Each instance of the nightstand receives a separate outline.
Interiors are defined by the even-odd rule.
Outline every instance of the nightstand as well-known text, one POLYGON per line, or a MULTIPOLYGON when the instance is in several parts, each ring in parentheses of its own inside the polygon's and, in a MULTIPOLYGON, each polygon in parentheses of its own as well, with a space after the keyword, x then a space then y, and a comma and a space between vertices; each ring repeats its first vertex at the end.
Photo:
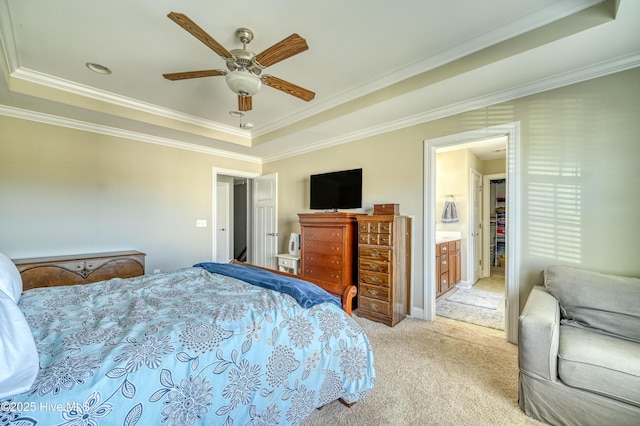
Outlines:
POLYGON ((287 254, 276 254, 278 268, 280 271, 287 272, 295 274, 299 274, 299 263, 301 257, 287 254))

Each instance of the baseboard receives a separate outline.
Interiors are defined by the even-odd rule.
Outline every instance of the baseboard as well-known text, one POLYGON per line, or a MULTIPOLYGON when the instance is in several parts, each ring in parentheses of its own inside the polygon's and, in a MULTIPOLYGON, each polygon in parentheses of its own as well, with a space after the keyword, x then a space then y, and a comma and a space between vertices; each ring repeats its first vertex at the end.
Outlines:
POLYGON ((419 308, 414 306, 414 307, 411 308, 411 313, 409 316, 413 318, 420 319, 425 319, 424 313, 424 309, 423 308, 419 308))
POLYGON ((460 281, 457 285, 456 283, 456 287, 461 288, 465 288, 467 289, 472 287, 469 282, 470 281, 460 281))

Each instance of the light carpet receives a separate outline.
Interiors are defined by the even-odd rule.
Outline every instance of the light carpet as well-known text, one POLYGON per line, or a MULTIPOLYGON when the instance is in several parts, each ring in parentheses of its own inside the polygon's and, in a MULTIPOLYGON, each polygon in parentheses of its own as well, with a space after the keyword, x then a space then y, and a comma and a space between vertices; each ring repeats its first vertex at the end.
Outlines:
POLYGON ((514 426, 543 424, 525 416, 519 408, 517 401, 518 378, 517 347, 509 343, 495 331, 442 318, 432 322, 407 318, 393 328, 354 316, 369 337, 374 353, 376 376, 376 383, 371 393, 349 409, 337 401, 313 412, 303 426, 382 425, 497 425, 514 426))
POLYGON ((504 295, 475 289, 456 288, 454 293, 448 295, 440 299, 436 303, 436 314, 448 318, 499 330, 504 330, 504 295))

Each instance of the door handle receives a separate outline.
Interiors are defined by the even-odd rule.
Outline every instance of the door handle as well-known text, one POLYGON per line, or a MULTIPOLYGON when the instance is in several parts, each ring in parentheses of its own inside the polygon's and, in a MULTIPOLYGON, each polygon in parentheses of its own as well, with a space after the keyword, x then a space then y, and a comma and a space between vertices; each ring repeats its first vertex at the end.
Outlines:
POLYGON ((274 236, 274 237, 278 236, 278 233, 267 233, 268 236, 274 236))

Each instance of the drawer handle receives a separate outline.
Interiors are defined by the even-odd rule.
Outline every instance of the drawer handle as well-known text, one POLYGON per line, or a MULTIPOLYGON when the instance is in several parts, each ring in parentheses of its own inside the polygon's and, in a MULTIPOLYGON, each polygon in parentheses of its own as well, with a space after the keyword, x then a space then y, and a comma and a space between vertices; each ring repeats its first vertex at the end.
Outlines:
POLYGON ((380 267, 376 264, 372 263, 369 265, 371 269, 377 270, 380 267))
POLYGON ((378 295, 378 291, 374 290, 370 290, 369 293, 370 294, 376 296, 374 295, 378 295))
POLYGON ((442 283, 445 285, 447 285, 447 280, 445 279, 446 280, 442 280, 442 283))
POLYGON ((369 279, 373 282, 379 282, 380 280, 379 281, 378 277, 373 276, 369 279))
POLYGON ((372 304, 369 304, 369 306, 372 310, 377 311, 378 309, 378 305, 374 303, 370 303, 372 304))
POLYGON ((306 232, 305 235, 309 236, 313 236, 313 232, 306 232))
POLYGON ((371 257, 379 257, 380 255, 380 253, 376 251, 372 251, 374 252, 371 252, 371 257))
POLYGON ((445 261, 444 259, 441 263, 444 265, 448 264, 447 263, 446 259, 445 261))

